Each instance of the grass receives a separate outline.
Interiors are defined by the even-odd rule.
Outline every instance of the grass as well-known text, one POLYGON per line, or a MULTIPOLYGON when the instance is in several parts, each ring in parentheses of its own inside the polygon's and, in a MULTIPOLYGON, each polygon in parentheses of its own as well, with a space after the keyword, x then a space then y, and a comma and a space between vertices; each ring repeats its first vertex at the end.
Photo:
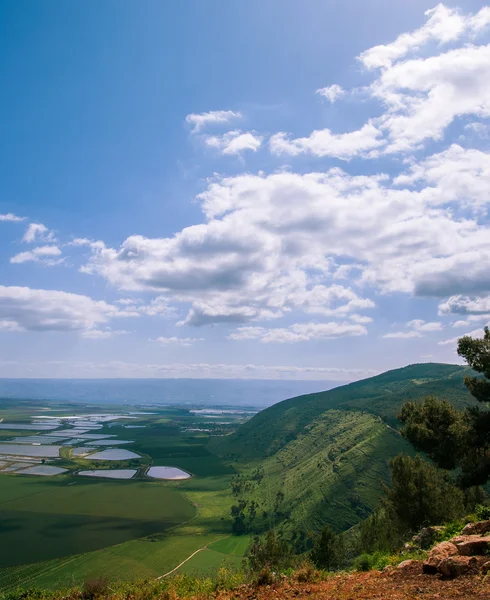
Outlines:
POLYGON ((229 536, 209 545, 209 549, 213 550, 220 553, 236 557, 243 557, 250 543, 250 536, 229 536))
POLYGON ((216 577, 219 569, 223 568, 236 571, 240 570, 242 563, 242 559, 237 556, 227 555, 209 548, 206 548, 194 556, 181 567, 177 572, 195 576, 207 576, 216 577))
POLYGON ((57 478, 57 481, 46 481, 36 477, 16 476, 2 477, 0 513, 0 530, 2 538, 0 549, 0 566, 16 565, 91 551, 162 531, 192 518, 197 512, 189 500, 175 489, 158 482, 101 481, 73 480, 68 477, 57 478))

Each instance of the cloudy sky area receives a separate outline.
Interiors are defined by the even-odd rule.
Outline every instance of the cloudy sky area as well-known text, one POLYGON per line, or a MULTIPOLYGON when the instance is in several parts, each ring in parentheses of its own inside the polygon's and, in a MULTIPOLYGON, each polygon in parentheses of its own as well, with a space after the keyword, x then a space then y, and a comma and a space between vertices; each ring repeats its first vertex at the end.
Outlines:
POLYGON ((316 0, 134 2, 109 0, 85 3, 0 2, 1 167, 0 216, 0 377, 229 377, 351 380, 414 362, 458 362, 454 347, 460 334, 479 334, 490 316, 490 6, 480 2, 434 4, 426 1, 354 0, 344 3, 316 0))

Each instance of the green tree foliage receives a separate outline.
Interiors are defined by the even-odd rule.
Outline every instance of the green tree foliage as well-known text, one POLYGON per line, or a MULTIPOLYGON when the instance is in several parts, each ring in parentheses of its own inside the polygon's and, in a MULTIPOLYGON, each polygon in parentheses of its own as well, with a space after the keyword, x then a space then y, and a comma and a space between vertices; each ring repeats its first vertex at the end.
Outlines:
POLYGON ((387 510, 393 515, 395 520, 407 531, 415 531, 426 525, 435 525, 455 519, 462 515, 465 508, 463 492, 457 488, 447 474, 418 456, 414 458, 401 455, 394 458, 390 463, 392 480, 391 487, 387 493, 385 503, 387 510))
POLYGON ((359 534, 357 542, 355 546, 355 552, 359 554, 379 552, 393 552, 401 546, 404 537, 403 530, 392 511, 388 510, 385 506, 381 506, 376 510, 366 519, 360 522, 359 527, 359 534))
POLYGON ((265 569, 273 571, 279 571, 292 565, 293 559, 291 548, 285 540, 278 537, 274 531, 270 530, 263 538, 256 537, 250 549, 248 556, 248 568, 253 573, 257 573, 265 569))
POLYGON ((337 569, 341 566, 345 558, 345 547, 342 535, 335 534, 333 530, 327 525, 323 529, 321 533, 315 541, 310 556, 311 560, 318 568, 330 571, 337 569))
POLYGON ((464 376, 464 383, 474 398, 485 406, 474 406, 458 411, 447 402, 428 396, 422 403, 408 402, 402 408, 399 418, 406 425, 402 433, 417 449, 425 452, 442 469, 459 469, 459 485, 464 488, 485 484, 490 476, 490 411, 487 407, 490 400, 490 330, 485 326, 483 338, 461 337, 458 342, 458 354, 463 357, 470 367, 482 376, 464 376))

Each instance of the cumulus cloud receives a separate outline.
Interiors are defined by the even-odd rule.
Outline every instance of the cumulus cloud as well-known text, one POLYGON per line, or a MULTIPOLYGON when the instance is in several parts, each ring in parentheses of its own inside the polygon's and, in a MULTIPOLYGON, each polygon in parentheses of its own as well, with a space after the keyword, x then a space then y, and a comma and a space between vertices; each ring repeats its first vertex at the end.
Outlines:
POLYGON ((10 262, 13 264, 17 264, 27 262, 36 262, 41 263, 47 266, 54 266, 62 263, 64 259, 57 258, 63 253, 58 246, 50 246, 42 246, 34 248, 32 251, 28 251, 22 252, 10 258, 10 262))
POLYGON ((368 123, 358 130, 346 133, 334 133, 329 129, 318 130, 314 131, 307 137, 291 139, 283 132, 273 135, 270 140, 269 146, 272 153, 278 155, 286 154, 296 156, 302 153, 308 153, 320 157, 328 156, 348 160, 357 156, 375 156, 375 150, 383 145, 382 134, 372 123, 368 123))
POLYGON ((418 50, 430 41, 434 41, 440 44, 446 44, 457 41, 465 34, 475 35, 482 32, 490 22, 490 7, 485 7, 475 14, 461 15, 459 9, 448 8, 440 2, 436 7, 425 12, 427 20, 423 26, 413 32, 401 34, 394 42, 384 45, 379 45, 369 49, 362 53, 359 58, 363 65, 369 69, 380 68, 388 68, 397 60, 404 57, 409 53, 418 50))
POLYGON ((241 113, 229 110, 221 110, 217 111, 213 111, 197 114, 193 113, 186 116, 186 121, 192 128, 192 133, 197 133, 208 126, 226 124, 232 120, 241 118, 242 117, 241 113))
POLYGON ((227 337, 231 340, 258 340, 263 343, 291 343, 304 342, 314 340, 320 340, 333 339, 341 337, 367 335, 367 329, 363 326, 359 324, 332 322, 327 323, 314 323, 294 324, 286 328, 241 327, 227 337))
POLYGON ((388 333, 384 335, 383 334, 383 338, 390 339, 404 339, 419 338, 423 336, 420 332, 411 330, 413 331, 401 331, 388 333))
POLYGON ((199 198, 205 222, 189 227, 168 238, 129 237, 117 248, 109 248, 102 242, 90 242, 91 256, 83 271, 101 276, 118 288, 131 291, 154 290, 169 302, 192 305, 183 323, 193 325, 221 322, 239 323, 282 316, 296 309, 311 314, 342 317, 374 306, 372 297, 349 286, 337 286, 338 278, 348 276, 350 270, 356 269, 358 283, 366 290, 374 289, 381 293, 402 292, 425 296, 445 297, 456 293, 471 294, 490 288, 490 232, 487 223, 472 217, 463 218, 458 214, 459 204, 479 210, 485 199, 489 154, 453 147, 408 167, 404 175, 393 182, 387 174, 351 175, 340 169, 301 174, 287 172, 212 178, 199 198), (451 161, 452 173, 442 167, 445 159, 451 161))
POLYGON ((20 217, 12 213, 8 213, 4 214, 0 214, 0 222, 19 222, 23 221, 27 218, 25 217, 20 217))
POLYGON ((445 301, 439 304, 439 313, 443 315, 455 314, 460 315, 470 315, 475 316, 486 315, 490 315, 490 296, 478 297, 470 297, 458 295, 449 298, 445 301))
POLYGON ((407 330, 403 331, 391 332, 384 335, 381 337, 388 339, 410 339, 423 337, 424 334, 442 330, 443 326, 441 322, 429 322, 419 319, 414 319, 405 324, 407 330))
POLYGON ((81 332, 81 337, 88 339, 98 340, 111 338, 115 336, 124 335, 130 332, 124 330, 98 329, 88 329, 81 332))
POLYGON ((464 336, 476 337, 481 338, 484 333, 483 329, 475 329, 475 330, 459 335, 455 337, 438 342, 439 345, 443 346, 447 345, 456 347, 459 339, 464 336))
POLYGON ((55 238, 54 233, 47 228, 44 224, 38 223, 30 223, 27 228, 25 232, 23 237, 23 241, 27 243, 42 242, 56 242, 55 238))
POLYGON ((173 336, 171 337, 164 337, 162 336, 155 339, 150 339, 149 341, 155 342, 159 343, 163 345, 173 345, 188 346, 192 346, 194 343, 204 341, 204 338, 190 338, 192 337, 182 338, 173 336))
MULTIPOLYGON (((272 136, 270 146, 272 153, 295 156, 304 152, 317 156, 330 156, 345 160, 355 157, 375 158, 382 154, 406 152, 419 149, 429 140, 441 140, 447 128, 459 117, 485 118, 490 116, 490 46, 479 42, 478 35, 489 32, 490 7, 484 7, 478 13, 462 15, 458 10, 439 5, 426 13, 427 21, 422 27, 413 32, 400 35, 394 42, 369 48, 358 57, 363 65, 374 71, 373 80, 364 90, 367 95, 380 102, 384 113, 369 120, 358 131, 333 133, 329 128, 313 131, 310 135, 293 139, 283 131, 272 136)), ((335 99, 338 89, 334 86, 317 92, 335 99)), ((477 121, 472 127, 483 130, 477 121)))
POLYGON ((54 290, 31 289, 27 287, 7 286, 0 286, 0 322, 8 323, 10 328, 31 331, 74 331, 87 332, 96 328, 101 324, 105 324, 110 318, 129 316, 124 311, 103 301, 96 301, 87 296, 54 290))
POLYGON ((334 102, 345 94, 345 90, 337 84, 333 84, 333 85, 318 89, 315 92, 328 100, 332 103, 334 102))
POLYGON ((255 152, 259 149, 262 143, 262 137, 250 132, 243 132, 239 130, 234 130, 219 136, 220 135, 206 136, 205 141, 206 145, 217 150, 224 155, 236 155, 247 150, 255 152))

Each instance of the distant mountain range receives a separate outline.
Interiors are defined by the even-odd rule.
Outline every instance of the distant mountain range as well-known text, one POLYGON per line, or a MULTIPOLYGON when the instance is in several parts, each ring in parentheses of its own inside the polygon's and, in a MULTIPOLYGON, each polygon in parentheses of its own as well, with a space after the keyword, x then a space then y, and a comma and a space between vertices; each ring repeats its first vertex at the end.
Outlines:
POLYGON ((474 402, 463 383, 464 375, 472 372, 466 367, 444 364, 430 363, 412 365, 327 391, 291 398, 262 411, 231 435, 214 442, 214 450, 239 471, 246 474, 261 464, 266 474, 251 494, 263 506, 281 490, 284 494, 284 511, 287 515, 287 526, 298 526, 307 530, 317 530, 327 522, 337 530, 347 529, 369 514, 379 501, 383 483, 388 481, 389 473, 388 460, 399 453, 414 453, 411 447, 400 435, 396 416, 405 401, 421 399, 428 395, 437 395, 460 407, 474 402))

